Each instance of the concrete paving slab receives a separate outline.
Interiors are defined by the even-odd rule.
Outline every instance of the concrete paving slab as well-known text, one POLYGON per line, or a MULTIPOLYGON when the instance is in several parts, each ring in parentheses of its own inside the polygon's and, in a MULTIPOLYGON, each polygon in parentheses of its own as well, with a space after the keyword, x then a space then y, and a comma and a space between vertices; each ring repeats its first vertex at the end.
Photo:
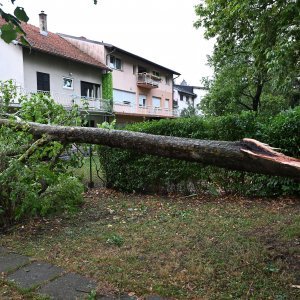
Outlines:
POLYGON ((51 299, 60 300, 75 300, 84 299, 88 297, 89 293, 93 290, 95 290, 97 286, 97 283, 78 274, 73 273, 69 273, 47 284, 38 290, 39 293, 50 296, 51 299))
POLYGON ((16 271, 8 276, 8 280, 12 281, 22 288, 30 288, 38 286, 47 281, 49 281, 62 274, 64 270, 63 269, 47 263, 41 262, 35 262, 31 264, 21 268, 16 271))
POLYGON ((0 247, 0 256, 4 254, 10 253, 9 252, 9 250, 8 249, 1 246, 0 247))
POLYGON ((30 259, 28 257, 20 255, 13 253, 2 253, 4 254, 0 254, 0 273, 4 272, 6 273, 17 269, 29 263, 30 263, 30 259))

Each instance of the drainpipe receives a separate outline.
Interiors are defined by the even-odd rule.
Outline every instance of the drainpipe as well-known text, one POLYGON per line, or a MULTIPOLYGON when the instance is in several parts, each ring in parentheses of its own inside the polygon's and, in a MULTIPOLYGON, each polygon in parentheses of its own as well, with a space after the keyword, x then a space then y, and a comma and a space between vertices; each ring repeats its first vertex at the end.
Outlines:
POLYGON ((106 54, 106 64, 109 68, 108 63, 108 56, 109 56, 116 51, 116 48, 112 48, 114 49, 110 52, 106 54))
POLYGON ((174 101, 174 88, 175 80, 182 75, 180 73, 177 77, 173 78, 172 83, 172 111, 173 111, 172 115, 174 115, 174 109, 173 105, 174 101))

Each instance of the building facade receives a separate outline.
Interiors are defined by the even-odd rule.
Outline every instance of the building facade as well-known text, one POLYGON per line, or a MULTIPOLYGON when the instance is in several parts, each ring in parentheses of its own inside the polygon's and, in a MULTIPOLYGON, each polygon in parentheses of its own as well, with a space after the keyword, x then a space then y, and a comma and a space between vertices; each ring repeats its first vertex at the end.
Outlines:
POLYGON ((200 108, 199 110, 199 106, 203 97, 207 94, 207 89, 203 87, 197 86, 192 86, 188 85, 186 81, 184 80, 178 85, 174 85, 174 107, 176 107, 178 111, 179 116, 180 115, 186 110, 192 107, 193 108, 195 109, 197 115, 201 115, 202 114, 200 108))
MULTIPOLYGON (((47 30, 47 15, 42 11, 39 16, 40 20, 40 28, 23 22, 22 27, 30 44, 30 48, 22 45, 17 40, 8 45, 0 39, 1 58, 0 63, 0 80, 14 79, 21 94, 44 93, 50 94, 57 103, 62 104, 67 110, 76 104, 84 110, 88 104, 88 111, 93 124, 101 123, 105 120, 116 118, 117 122, 121 126, 128 123, 161 118, 174 118, 179 116, 177 108, 173 106, 173 84, 174 76, 179 76, 179 73, 110 44, 89 40, 85 38, 53 33, 47 30), (103 78, 108 73, 112 73, 112 99, 103 99, 103 78)), ((0 26, 4 24, 4 20, 0 18, 0 26)))
MULTIPOLYGON (((103 74, 111 71, 105 65, 91 57, 58 35, 41 29, 29 24, 22 24, 22 28, 26 33, 26 37, 32 47, 24 47, 16 41, 8 45, 4 41, 0 40, 0 49, 1 53, 0 66, 0 81, 13 80, 17 87, 18 92, 22 95, 30 95, 33 93, 49 93, 56 102, 63 105, 66 109, 70 109, 75 103, 89 114, 96 123, 102 123, 111 113, 111 109, 106 101, 102 99, 102 78, 103 74)), ((4 20, 0 18, 0 25, 4 24, 4 20)))
POLYGON ((113 111, 116 117, 118 125, 127 123, 160 118, 173 118, 178 116, 178 112, 173 106, 173 78, 177 75, 181 75, 177 72, 162 66, 110 44, 89 40, 83 37, 77 37, 61 34, 61 36, 86 53, 96 59, 100 61, 112 70, 113 84, 113 111))

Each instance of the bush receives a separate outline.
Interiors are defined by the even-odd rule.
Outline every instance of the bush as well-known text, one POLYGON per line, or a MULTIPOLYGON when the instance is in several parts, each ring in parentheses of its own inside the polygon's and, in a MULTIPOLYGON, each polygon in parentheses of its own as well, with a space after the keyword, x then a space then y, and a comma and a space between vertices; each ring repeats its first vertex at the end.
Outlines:
MULTIPOLYGON (((134 151, 116 149, 100 146, 99 151, 100 160, 106 175, 107 185, 123 191, 154 192, 174 192, 187 193, 205 191, 214 194, 222 192, 235 193, 246 195, 264 196, 288 194, 296 193, 300 191, 299 185, 290 179, 260 175, 244 172, 230 171, 216 167, 206 166, 194 163, 139 154, 134 151)), ((275 147, 281 148, 288 155, 299 157, 300 133, 300 108, 280 113, 274 117, 258 116, 254 113, 244 112, 239 115, 229 115, 221 117, 204 117, 184 118, 172 120, 164 120, 140 123, 129 125, 124 129, 128 130, 153 134, 213 140, 226 140, 230 141, 239 140, 246 137, 257 139, 270 144, 275 147)))
MULTIPOLYGON (((68 166, 75 166, 80 162, 74 155, 68 160, 61 160, 60 155, 70 147, 62 144, 58 142, 48 141, 41 146, 33 147, 36 140, 33 135, 28 133, 25 127, 23 131, 16 131, 3 125, 0 129, 0 228, 5 227, 18 220, 36 216, 44 216, 50 213, 54 213, 64 211, 74 211, 82 201, 83 186, 68 170, 68 166)), ((22 119, 26 121, 33 121, 48 124, 60 124, 69 125, 81 123, 79 113, 76 107, 69 111, 64 110, 63 107, 55 103, 48 95, 38 94, 34 94, 29 98, 21 97, 22 107, 13 115, 17 115, 22 119)), ((5 83, 0 86, 0 109, 5 113, 9 113, 9 102, 18 96, 10 84, 5 83)))

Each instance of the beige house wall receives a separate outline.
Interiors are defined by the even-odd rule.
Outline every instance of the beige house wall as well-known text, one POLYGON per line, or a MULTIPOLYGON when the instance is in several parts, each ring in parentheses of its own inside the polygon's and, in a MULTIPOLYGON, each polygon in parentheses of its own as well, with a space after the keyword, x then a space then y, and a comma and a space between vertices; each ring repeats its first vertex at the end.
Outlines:
POLYGON ((137 59, 131 58, 123 54, 115 53, 111 54, 114 56, 122 60, 122 70, 113 70, 113 88, 116 89, 136 93, 136 104, 138 107, 139 101, 139 95, 145 95, 147 99, 145 104, 148 106, 153 106, 152 97, 156 97, 161 98, 161 108, 165 108, 165 99, 169 99, 169 105, 168 109, 172 110, 173 100, 173 78, 171 73, 167 73, 164 69, 156 67, 148 63, 145 63, 137 59), (159 84, 158 88, 154 88, 150 89, 146 88, 142 88, 137 85, 137 78, 138 66, 141 66, 147 69, 150 74, 154 71, 159 72, 162 80, 159 84), (166 82, 166 77, 169 78, 168 85, 166 82))
POLYGON ((78 63, 59 57, 39 52, 32 51, 30 54, 26 48, 23 52, 24 64, 24 87, 29 92, 37 90, 37 72, 49 73, 50 77, 50 91, 61 95, 65 94, 70 95, 74 95, 81 96, 81 81, 83 81, 100 84, 101 86, 102 70, 98 68, 80 63, 78 63), (63 88, 63 77, 73 78, 74 84, 74 89, 67 89, 63 88))
POLYGON ((106 65, 106 51, 104 45, 93 43, 87 41, 79 40, 72 38, 68 38, 70 37, 63 36, 63 38, 67 40, 78 48, 84 52, 88 54, 92 57, 106 65))
MULTIPOLYGON (((169 72, 163 68, 157 67, 149 62, 143 60, 117 50, 112 50, 110 53, 107 47, 100 43, 64 36, 63 37, 83 51, 111 68, 110 63, 110 54, 121 60, 122 64, 121 70, 115 69, 112 68, 113 80, 113 88, 114 90, 127 92, 135 94, 135 103, 133 103, 134 107, 123 107, 118 104, 114 105, 115 113, 126 113, 129 109, 132 114, 139 114, 142 112, 139 108, 139 99, 140 95, 146 96, 146 107, 153 107, 153 97, 157 97, 161 99, 160 106, 162 114, 161 116, 164 117, 172 116, 173 104, 173 73, 169 72), (146 68, 148 73, 152 74, 153 71, 159 72, 162 80, 159 83, 157 88, 140 88, 137 84, 138 65, 146 68), (166 78, 168 78, 168 83, 166 82, 166 78), (169 101, 165 102, 167 98, 169 101)), ((144 110, 146 116, 150 114, 144 110)))

